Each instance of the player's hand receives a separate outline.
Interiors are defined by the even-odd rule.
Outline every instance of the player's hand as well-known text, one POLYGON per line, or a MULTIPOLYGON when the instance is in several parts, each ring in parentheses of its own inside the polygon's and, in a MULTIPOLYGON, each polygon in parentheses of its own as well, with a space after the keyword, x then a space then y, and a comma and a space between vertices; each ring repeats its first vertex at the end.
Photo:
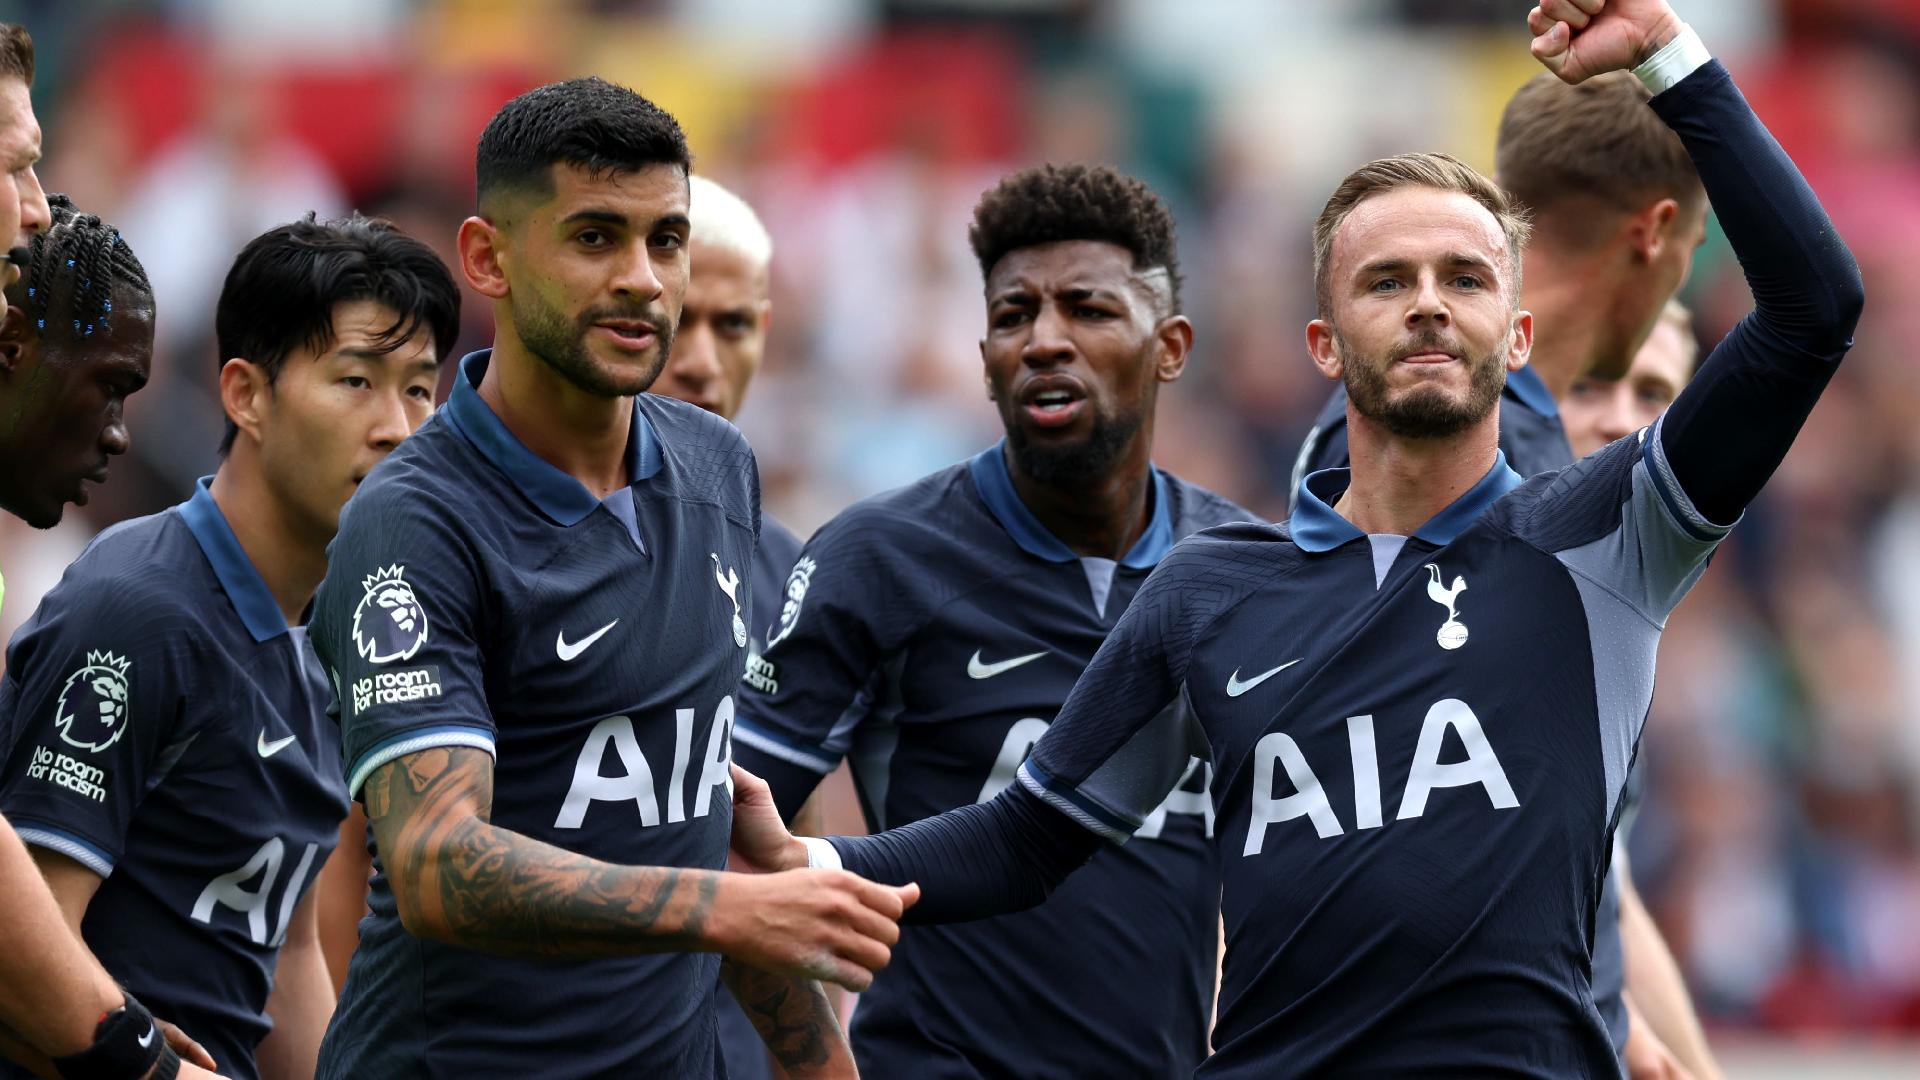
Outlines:
POLYGON ((1623 1051, 1624 1062, 1629 1080, 1695 1080, 1693 1076, 1648 1025, 1629 996, 1624 996, 1629 1022, 1629 1037, 1623 1051))
POLYGON ((768 874, 721 874, 710 917, 710 938, 722 954, 770 973, 832 982, 858 992, 870 986, 872 973, 887 965, 899 936, 898 919, 920 897, 918 885, 883 886, 843 870, 801 869, 768 874))
POLYGON ((1574 85, 1603 72, 1635 68, 1679 34, 1683 23, 1666 0, 1541 0, 1528 16, 1528 27, 1534 36, 1530 47, 1534 57, 1565 82, 1574 85))
POLYGON ((155 1022, 164 1036, 167 1043, 183 1061, 183 1070, 181 1075, 185 1075, 184 1066, 190 1064, 209 1071, 217 1069, 217 1063, 206 1049, 175 1025, 167 1021, 155 1018, 155 1022))
POLYGON ((760 778, 735 764, 731 766, 733 786, 733 825, 729 854, 729 868, 736 871, 766 873, 807 867, 809 862, 805 846, 793 837, 782 820, 768 785, 760 778))

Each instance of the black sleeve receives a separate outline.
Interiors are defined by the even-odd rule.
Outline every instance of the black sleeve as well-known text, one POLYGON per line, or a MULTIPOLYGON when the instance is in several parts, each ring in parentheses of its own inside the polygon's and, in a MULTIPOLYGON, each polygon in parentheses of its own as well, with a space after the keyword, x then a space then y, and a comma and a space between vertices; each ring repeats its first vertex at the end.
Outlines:
POLYGON ((1756 306, 1714 349, 1693 381, 1669 409, 1659 428, 1674 479, 1708 521, 1725 525, 1737 519, 1779 465, 1850 343, 1864 300, 1859 269, 1804 177, 1756 116, 1720 62, 1712 60, 1651 101, 1651 106, 1683 140, 1745 275, 1756 306))
POLYGON ((888 884, 920 883, 922 899, 905 914, 907 922, 936 923, 969 921, 1023 910, 1040 904, 1067 876, 1089 860, 1106 841, 1016 783, 987 803, 969 805, 871 836, 831 838, 845 868, 872 880, 888 884))

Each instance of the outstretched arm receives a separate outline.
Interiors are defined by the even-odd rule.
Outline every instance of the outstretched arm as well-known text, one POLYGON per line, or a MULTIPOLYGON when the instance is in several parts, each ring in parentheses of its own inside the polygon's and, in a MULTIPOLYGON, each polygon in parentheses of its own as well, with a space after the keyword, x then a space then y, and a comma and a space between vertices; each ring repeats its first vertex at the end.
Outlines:
POLYGON ((1865 299, 1858 268, 1804 177, 1750 108, 1727 72, 1664 0, 1549 0, 1529 15, 1534 54, 1565 81, 1576 82, 1605 71, 1632 67, 1655 93, 1650 105, 1681 138, 1746 276, 1756 307, 1714 350, 1657 428, 1670 478, 1702 519, 1695 527, 1704 535, 1737 519, 1779 465, 1846 350, 1865 299))
POLYGON ((416 936, 504 954, 563 957, 712 950, 771 972, 830 980, 859 991, 887 961, 898 934, 896 922, 915 892, 881 886, 844 872, 809 870, 763 876, 663 867, 624 866, 595 860, 490 824, 493 760, 482 750, 455 746, 418 751, 382 765, 369 776, 364 789, 368 816, 404 927, 416 936))

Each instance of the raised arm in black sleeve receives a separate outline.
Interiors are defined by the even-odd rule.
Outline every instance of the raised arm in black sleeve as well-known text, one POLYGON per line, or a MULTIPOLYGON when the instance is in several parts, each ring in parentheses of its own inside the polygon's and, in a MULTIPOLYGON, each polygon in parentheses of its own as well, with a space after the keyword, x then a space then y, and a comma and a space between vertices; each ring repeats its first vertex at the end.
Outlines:
POLYGON ((1737 519, 1779 465, 1850 343, 1863 303, 1863 287, 1856 263, 1800 171, 1755 115, 1721 63, 1712 60, 1651 101, 1652 108, 1681 136, 1744 272, 1756 306, 1711 353, 1694 380, 1670 408, 1660 427, 1674 479, 1708 521, 1726 525, 1737 519))

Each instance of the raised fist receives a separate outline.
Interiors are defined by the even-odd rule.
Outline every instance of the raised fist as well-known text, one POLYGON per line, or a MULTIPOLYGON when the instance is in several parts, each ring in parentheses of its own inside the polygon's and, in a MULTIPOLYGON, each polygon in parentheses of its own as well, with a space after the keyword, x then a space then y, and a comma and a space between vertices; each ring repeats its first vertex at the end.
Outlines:
POLYGON ((1535 58, 1566 83, 1576 84, 1601 73, 1637 67, 1680 33, 1683 23, 1666 0, 1542 0, 1528 15, 1528 27, 1534 36, 1530 48, 1535 58))

